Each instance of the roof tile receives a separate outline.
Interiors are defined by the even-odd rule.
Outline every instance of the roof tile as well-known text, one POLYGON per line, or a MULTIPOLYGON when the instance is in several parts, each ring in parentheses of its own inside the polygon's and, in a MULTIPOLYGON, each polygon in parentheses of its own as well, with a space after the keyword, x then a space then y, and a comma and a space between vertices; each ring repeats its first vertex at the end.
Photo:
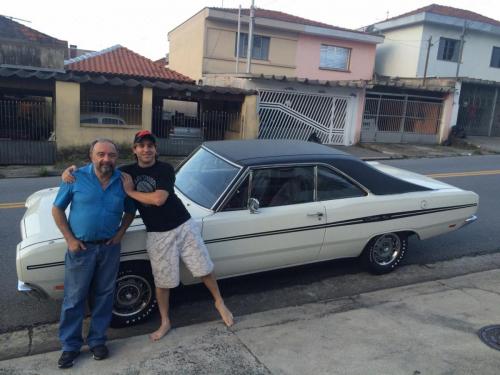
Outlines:
POLYGON ((28 27, 9 18, 4 16, 0 16, 0 37, 15 39, 31 42, 46 44, 57 45, 63 47, 67 47, 67 42, 50 36, 28 27))
MULTIPOLYGON (((339 27, 316 21, 300 17, 286 13, 278 11, 263 9, 259 8, 255 8, 255 17, 271 19, 286 22, 294 23, 303 25, 320 27, 329 29, 346 31, 351 32, 357 33, 366 34, 365 32, 344 28, 339 27)), ((239 10, 238 8, 228 8, 210 7, 210 9, 228 12, 237 14, 239 10)), ((250 11, 248 8, 241 8, 241 15, 248 16, 250 11)))
POLYGON ((177 72, 161 66, 161 65, 122 46, 117 45, 110 48, 100 51, 83 55, 65 62, 65 69, 68 71, 104 74, 111 74, 123 76, 129 76, 179 82, 194 82, 194 80, 177 72))

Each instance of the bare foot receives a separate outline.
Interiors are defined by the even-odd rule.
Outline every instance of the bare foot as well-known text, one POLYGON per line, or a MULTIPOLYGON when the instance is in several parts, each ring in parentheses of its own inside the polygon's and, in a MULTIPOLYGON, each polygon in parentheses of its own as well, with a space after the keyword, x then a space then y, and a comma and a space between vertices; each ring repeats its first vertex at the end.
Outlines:
POLYGON ((221 316, 222 319, 226 325, 226 326, 231 327, 234 323, 234 319, 232 314, 229 309, 225 306, 224 302, 217 302, 216 301, 215 306, 221 316))
POLYGON ((171 325, 169 321, 168 323, 162 324, 161 325, 158 330, 157 330, 150 335, 151 342, 152 341, 157 341, 159 340, 167 334, 171 328, 171 325))

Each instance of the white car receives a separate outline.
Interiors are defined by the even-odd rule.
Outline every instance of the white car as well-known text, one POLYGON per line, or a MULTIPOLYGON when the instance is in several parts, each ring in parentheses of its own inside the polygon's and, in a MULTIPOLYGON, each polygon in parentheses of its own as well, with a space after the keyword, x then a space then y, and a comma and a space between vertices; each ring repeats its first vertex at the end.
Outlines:
MULTIPOLYGON (((359 256, 374 273, 390 272, 400 263, 408 249, 408 237, 413 235, 425 239, 455 230, 474 220, 478 205, 478 195, 421 175, 377 163, 368 163, 329 147, 310 142, 261 140, 206 142, 182 164, 176 173, 176 191, 194 219, 201 225, 203 237, 212 258, 218 279, 333 259, 359 256)), ((52 188, 33 193, 26 201, 27 210, 21 222, 22 242, 17 245, 17 261, 18 287, 20 291, 44 297, 61 298, 63 293, 64 256, 67 244, 51 218, 51 208, 58 188, 52 188)), ((145 246, 146 233, 141 218, 137 217, 123 239, 120 270, 117 282, 112 324, 116 327, 137 323, 148 317, 156 306, 153 281, 145 246)), ((184 285, 198 282, 183 267, 180 278, 184 285)))
POLYGON ((80 115, 80 123, 88 124, 111 125, 127 125, 126 121, 121 117, 117 115, 105 113, 84 113, 80 115))

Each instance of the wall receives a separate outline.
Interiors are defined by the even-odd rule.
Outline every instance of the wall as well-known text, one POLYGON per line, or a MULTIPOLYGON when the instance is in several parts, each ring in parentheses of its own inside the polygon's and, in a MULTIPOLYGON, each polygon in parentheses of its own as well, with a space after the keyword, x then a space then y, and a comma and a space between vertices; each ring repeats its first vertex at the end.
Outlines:
MULTIPOLYGON (((462 63, 460 67, 459 76, 487 80, 500 81, 500 68, 494 68, 490 67, 491 55, 493 46, 500 47, 500 36, 496 36, 489 34, 468 30, 464 38, 465 42, 463 48, 462 63)), ((427 76, 446 77, 456 77, 457 62, 437 60, 439 44, 439 37, 445 37, 460 40, 463 29, 438 26, 434 25, 426 25, 422 36, 425 41, 431 36, 433 45, 431 48, 427 76)), ((419 76, 423 76, 423 66, 419 66, 419 76)))
POLYGON ((456 117, 458 110, 459 96, 460 90, 458 90, 458 95, 456 91, 447 94, 443 102, 442 112, 438 137, 438 143, 442 143, 448 139, 451 131, 452 126, 456 125, 456 117))
POLYGON ((169 32, 168 36, 169 44, 169 68, 173 70, 188 76, 196 81, 202 77, 202 69, 204 48, 205 28, 205 18, 208 10, 204 9, 173 30, 169 32))
POLYGON ((383 43, 378 45, 376 51, 375 73, 382 75, 396 77, 405 77, 412 78, 417 76, 417 68, 421 59, 421 54, 426 44, 422 35, 424 26, 418 25, 403 29, 386 31, 384 33, 385 39, 383 43))
POLYGON ((298 40, 297 46, 296 65, 296 76, 302 78, 325 80, 368 80, 372 79, 374 69, 376 49, 376 45, 365 43, 347 41, 335 39, 318 37, 306 35, 301 35, 298 40), (340 71, 320 69, 320 52, 321 44, 332 45, 351 49, 350 61, 348 71, 340 71))
POLYGON ((68 147, 86 145, 99 137, 104 137, 109 138, 118 143, 131 143, 134 135, 140 128, 151 129, 152 109, 152 88, 144 88, 142 95, 142 120, 143 128, 139 125, 114 126, 108 125, 80 124, 80 84, 69 82, 56 82, 55 95, 56 107, 55 123, 56 139, 58 149, 68 147))
MULTIPOLYGON (((234 24, 211 20, 207 20, 205 52, 204 50, 203 74, 224 73, 236 73, 236 57, 235 50, 237 34, 237 26, 234 24)), ((251 72, 255 74, 295 76, 295 63, 298 35, 294 33, 286 32, 281 32, 261 27, 254 27, 254 34, 270 37, 270 42, 268 60, 262 60, 252 59, 251 72)), ((240 58, 239 68, 239 73, 246 73, 246 59, 240 58)), ((242 28, 241 33, 248 33, 247 28, 242 28)))
POLYGON ((0 38, 0 64, 5 64, 46 68, 53 69, 64 69, 64 58, 67 47, 63 42, 59 45, 46 45, 21 42, 0 38))

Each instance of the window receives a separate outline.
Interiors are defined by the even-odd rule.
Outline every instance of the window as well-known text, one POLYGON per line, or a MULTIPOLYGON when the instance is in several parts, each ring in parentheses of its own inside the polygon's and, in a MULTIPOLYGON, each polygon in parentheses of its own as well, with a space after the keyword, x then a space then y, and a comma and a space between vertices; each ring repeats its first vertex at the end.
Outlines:
POLYGON ((459 49, 460 45, 460 41, 455 39, 445 38, 441 37, 439 42, 438 55, 438 59, 441 60, 454 62, 458 62, 459 49))
POLYGON ((349 67, 350 55, 351 50, 348 48, 333 46, 325 45, 321 45, 320 52, 320 68, 331 69, 344 70, 348 70, 349 67))
POLYGON ((499 68, 500 68, 500 47, 493 47, 492 52, 490 67, 499 68))
MULTIPOLYGON (((253 35, 252 55, 252 59, 264 60, 268 60, 269 52, 270 38, 265 36, 257 35, 253 35)), ((240 38, 239 57, 243 58, 247 58, 248 40, 248 33, 240 33, 240 38)), ((237 34, 236 32, 235 45, 235 55, 236 57, 237 38, 237 34)))
POLYGON ((331 169, 324 167, 318 167, 317 184, 317 197, 319 201, 366 196, 365 192, 343 177, 337 174, 331 169))
POLYGON ((232 196, 225 206, 223 211, 239 210, 247 208, 248 200, 248 193, 249 177, 247 177, 234 192, 232 196))
POLYGON ((269 207, 312 202, 314 199, 314 171, 313 167, 281 167, 279 168, 271 168, 255 170, 252 175, 251 197, 258 199, 260 203, 260 207, 269 207))
POLYGON ((175 186, 187 197, 201 206, 208 208, 212 207, 222 193, 237 175, 239 171, 239 168, 218 157, 202 148, 201 148, 180 168, 176 175, 175 186))

